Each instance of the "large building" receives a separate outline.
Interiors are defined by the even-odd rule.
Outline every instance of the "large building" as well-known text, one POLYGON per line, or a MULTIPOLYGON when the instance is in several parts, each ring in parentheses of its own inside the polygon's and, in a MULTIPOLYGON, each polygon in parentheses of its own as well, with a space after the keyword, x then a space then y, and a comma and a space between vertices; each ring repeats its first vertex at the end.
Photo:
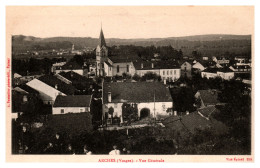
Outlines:
POLYGON ((208 79, 213 78, 219 77, 225 80, 229 80, 234 78, 234 71, 233 71, 229 68, 225 67, 227 68, 211 68, 205 69, 205 70, 201 72, 201 77, 204 78, 204 77, 208 79))
POLYGON ((162 80, 173 81, 175 81, 179 79, 181 75, 181 71, 180 67, 176 62, 166 61, 155 62, 145 61, 141 61, 137 62, 134 62, 134 66, 137 74, 140 76, 144 76, 146 73, 151 72, 161 76, 162 80))
POLYGON ((113 108, 114 111, 113 116, 116 116, 120 118, 121 122, 123 122, 123 118, 122 107, 124 103, 133 106, 137 107, 138 118, 153 117, 157 118, 161 116, 165 116, 169 115, 169 111, 173 108, 173 101, 169 90, 166 86, 159 82, 113 82, 111 83, 103 83, 103 102, 102 106, 103 112, 103 119, 106 113, 108 113, 110 108, 113 108))

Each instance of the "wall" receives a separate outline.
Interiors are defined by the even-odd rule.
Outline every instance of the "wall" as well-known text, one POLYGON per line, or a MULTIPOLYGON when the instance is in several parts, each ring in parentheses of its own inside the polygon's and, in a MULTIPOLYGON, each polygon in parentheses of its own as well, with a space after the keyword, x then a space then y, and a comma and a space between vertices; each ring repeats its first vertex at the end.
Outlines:
POLYGON ((117 76, 122 76, 123 73, 126 73, 131 75, 132 77, 135 73, 135 69, 132 62, 127 62, 123 63, 113 63, 113 67, 112 70, 113 68, 112 72, 113 76, 119 75, 117 76), (119 72, 117 72, 117 67, 119 64, 119 72), (129 67, 129 72, 127 72, 127 64, 129 67))
POLYGON ((221 72, 217 72, 218 76, 220 76, 222 79, 229 80, 233 78, 234 78, 234 72, 226 72, 228 73, 221 72))
POLYGON ((105 76, 112 77, 112 67, 107 65, 105 62, 104 65, 105 76))
POLYGON ((160 75, 160 70, 158 69, 150 69, 148 70, 137 70, 136 73, 140 76, 142 77, 143 76, 147 73, 150 72, 154 73, 158 75, 160 75))
POLYGON ((173 80, 178 80, 180 78, 181 74, 181 70, 179 69, 160 69, 160 75, 163 81, 164 79, 169 80, 171 81, 171 80, 175 81, 173 80))
MULTIPOLYGON (((171 102, 148 102, 146 103, 137 103, 138 111, 138 117, 140 117, 140 113, 143 108, 147 108, 150 109, 150 112, 152 118, 154 115, 154 104, 155 106, 155 115, 170 115, 165 111, 169 108, 171 108, 173 107, 173 103, 171 102)), ((123 103, 110 103, 103 105, 103 116, 106 114, 104 113, 109 111, 107 110, 111 107, 115 108, 114 109, 113 117, 115 117, 116 116, 121 118, 121 123, 122 121, 122 107, 123 103)), ((110 115, 109 117, 111 117, 110 115)))
POLYGON ((201 72, 201 76, 202 78, 206 77, 207 79, 212 78, 214 78, 218 76, 217 73, 201 72))
POLYGON ((81 112, 90 112, 90 109, 86 107, 53 107, 52 112, 52 114, 60 114, 75 113, 80 113, 80 109, 84 110, 81 112), (61 113, 61 109, 64 109, 64 113, 61 113))
POLYGON ((181 66, 181 74, 184 78, 185 77, 185 73, 187 77, 190 78, 191 76, 191 71, 192 67, 190 63, 186 62, 184 62, 181 66), (186 66, 186 70, 185 68, 186 66))

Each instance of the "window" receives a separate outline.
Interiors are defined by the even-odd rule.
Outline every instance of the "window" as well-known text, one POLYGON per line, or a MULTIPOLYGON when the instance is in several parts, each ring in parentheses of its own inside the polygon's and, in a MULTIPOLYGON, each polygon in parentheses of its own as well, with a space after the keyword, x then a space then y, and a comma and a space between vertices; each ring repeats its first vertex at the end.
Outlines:
POLYGON ((129 72, 129 65, 127 65, 127 72, 129 72))
POLYGON ((61 109, 61 114, 64 114, 64 109, 61 109))
POLYGON ((169 75, 169 71, 167 71, 167 75, 169 75))
POLYGON ((28 100, 27 95, 24 95, 23 98, 23 102, 27 102, 28 100))
POLYGON ((165 75, 165 71, 163 71, 163 75, 165 75))
POLYGON ((176 75, 176 70, 174 70, 174 75, 176 75))
POLYGON ((119 73, 119 65, 117 65, 117 73, 119 73))
POLYGON ((187 68, 187 67, 185 67, 184 69, 186 72, 187 68))
POLYGON ((83 112, 83 109, 81 107, 80 112, 83 112))
POLYGON ((172 75, 172 70, 170 70, 170 75, 172 75))

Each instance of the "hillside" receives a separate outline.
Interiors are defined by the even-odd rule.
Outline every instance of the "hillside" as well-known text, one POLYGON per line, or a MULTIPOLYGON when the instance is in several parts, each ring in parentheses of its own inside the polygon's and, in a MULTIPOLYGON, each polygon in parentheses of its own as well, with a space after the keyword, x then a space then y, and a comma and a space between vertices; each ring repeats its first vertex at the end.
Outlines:
MULTIPOLYGON (((218 51, 223 54, 225 52, 246 54, 251 53, 251 35, 230 35, 217 34, 213 35, 200 35, 179 37, 157 38, 141 39, 143 38, 133 39, 128 39, 110 38, 106 39, 107 44, 108 46, 119 45, 125 45, 148 46, 152 45, 157 46, 166 46, 170 45, 177 49, 181 49, 185 55, 189 55, 193 50, 197 50, 206 55, 212 52, 216 52, 218 51)), ((85 37, 62 37, 40 38, 35 37, 31 36, 15 35, 12 38, 12 48, 14 53, 29 51, 60 49, 66 49, 71 48, 72 44, 74 44, 76 49, 82 49, 86 47, 94 48, 97 46, 98 40, 97 38, 85 37)))

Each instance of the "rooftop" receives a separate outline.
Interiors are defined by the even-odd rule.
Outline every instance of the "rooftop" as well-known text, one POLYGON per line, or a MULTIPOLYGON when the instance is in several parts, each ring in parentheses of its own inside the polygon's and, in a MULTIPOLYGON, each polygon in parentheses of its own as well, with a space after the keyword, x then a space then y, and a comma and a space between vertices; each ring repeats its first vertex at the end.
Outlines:
POLYGON ((90 79, 86 77, 74 72, 75 71, 71 71, 67 72, 61 72, 58 74, 65 78, 72 82, 72 83, 75 82, 86 82, 93 83, 93 79, 90 79))
POLYGON ((154 98, 156 103, 157 102, 172 102, 172 100, 169 89, 164 86, 163 83, 157 82, 114 82, 112 83, 104 83, 103 90, 103 99, 104 103, 108 103, 108 92, 111 92, 112 98, 111 102, 115 103, 130 102, 136 102, 134 103, 143 102, 154 102, 154 98))
POLYGON ((215 130, 217 134, 225 133, 224 132, 228 131, 228 128, 222 122, 218 121, 212 117, 209 117, 209 120, 206 118, 202 116, 197 112, 193 112, 188 115, 181 116, 171 116, 167 118, 163 121, 163 123, 166 127, 167 128, 176 130, 174 131, 178 131, 182 132, 185 130, 192 133, 195 133, 196 129, 206 129, 210 127, 214 128, 214 132, 215 130))
POLYGON ((66 70, 72 70, 79 69, 83 69, 82 66, 77 63, 78 62, 72 61, 67 62, 65 65, 64 64, 61 68, 61 69, 66 70))
POLYGON ((173 61, 163 61, 155 62, 147 61, 143 61, 141 62, 134 62, 135 69, 138 70, 143 70, 158 69, 179 69, 180 67, 178 63, 173 61), (152 65, 153 63, 153 67, 152 69, 152 65))
POLYGON ((204 103, 209 104, 215 104, 219 103, 218 96, 218 95, 217 91, 211 90, 198 90, 199 94, 200 92, 200 97, 204 103))
POLYGON ((56 87, 54 86, 57 86, 57 90, 61 91, 62 93, 70 95, 70 94, 74 94, 75 89, 72 85, 68 84, 66 84, 66 83, 51 75, 43 75, 45 76, 41 76, 38 80, 39 80, 54 88, 56 87))
POLYGON ((58 95, 54 103, 53 107, 90 107, 91 99, 92 99, 92 95, 70 95, 66 96, 58 95))
POLYGON ((203 71, 204 72, 214 73, 221 72, 227 73, 228 72, 233 72, 230 68, 226 67, 222 68, 208 68, 203 71))

